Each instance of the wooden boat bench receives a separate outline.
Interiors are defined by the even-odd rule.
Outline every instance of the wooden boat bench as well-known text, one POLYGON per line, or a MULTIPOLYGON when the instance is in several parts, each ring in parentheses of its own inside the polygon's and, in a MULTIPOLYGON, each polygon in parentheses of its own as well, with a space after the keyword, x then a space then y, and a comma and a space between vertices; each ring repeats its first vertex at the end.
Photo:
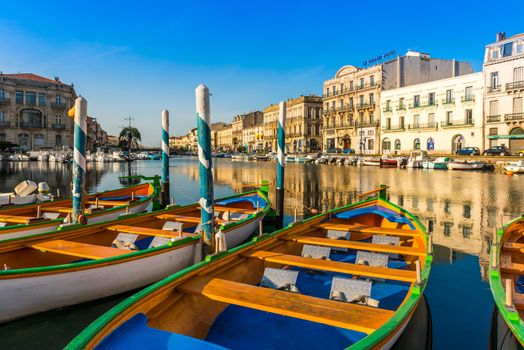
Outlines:
POLYGON ((415 230, 398 229, 390 228, 374 227, 370 226, 349 224, 339 224, 335 223, 326 222, 314 226, 317 228, 321 228, 327 230, 332 230, 345 231, 374 234, 393 235, 407 237, 418 237, 421 235, 415 230))
POLYGON ((64 213, 72 213, 72 208, 70 207, 44 207, 40 209, 43 212, 47 212, 64 213))
POLYGON ((107 200, 97 200, 99 201, 93 200, 88 200, 87 202, 86 200, 86 204, 97 204, 103 206, 122 206, 131 205, 129 204, 133 201, 129 200, 127 201, 107 200))
POLYGON ((27 224, 34 223, 36 222, 46 220, 43 218, 32 217, 26 216, 4 215, 0 215, 0 222, 14 223, 19 224, 27 224))
MULTIPOLYGON (((126 233, 130 233, 143 235, 163 237, 173 238, 174 237, 180 237, 180 233, 176 231, 172 231, 159 229, 140 227, 121 225, 115 225, 107 227, 108 230, 121 232, 126 233)), ((182 235, 186 235, 183 232, 182 235)))
MULTIPOLYGON (((197 223, 197 224, 201 222, 201 218, 200 217, 171 214, 162 214, 156 216, 157 218, 165 220, 172 220, 182 222, 197 223)), ((219 224, 223 224, 227 222, 226 221, 218 218, 215 218, 215 222, 219 224)))
POLYGON ((292 241, 297 243, 308 244, 350 249, 372 251, 376 252, 400 254, 401 255, 418 256, 422 257, 426 255, 425 249, 403 246, 395 246, 380 244, 376 244, 364 242, 343 240, 337 240, 325 238, 302 236, 284 236, 280 239, 292 241))
POLYGON ((178 291, 189 294, 201 294, 212 300, 296 318, 362 332, 371 333, 383 325, 388 319, 394 315, 393 311, 325 299, 294 293, 235 282, 218 278, 196 277, 176 287, 178 291))
POLYGON ((356 264, 311 258, 266 251, 257 251, 253 253, 241 254, 246 257, 259 259, 267 262, 310 269, 349 274, 391 280, 407 282, 416 282, 416 272, 411 270, 404 270, 380 267, 361 265, 356 264))
POLYGON ((103 246, 76 242, 64 240, 53 240, 29 245, 33 248, 45 252, 50 252, 67 255, 90 259, 99 259, 112 257, 131 253, 132 251, 126 249, 122 249, 103 246))
POLYGON ((252 214, 256 214, 256 210, 251 209, 239 208, 230 207, 218 206, 214 206, 214 210, 217 211, 228 212, 235 213, 252 214))

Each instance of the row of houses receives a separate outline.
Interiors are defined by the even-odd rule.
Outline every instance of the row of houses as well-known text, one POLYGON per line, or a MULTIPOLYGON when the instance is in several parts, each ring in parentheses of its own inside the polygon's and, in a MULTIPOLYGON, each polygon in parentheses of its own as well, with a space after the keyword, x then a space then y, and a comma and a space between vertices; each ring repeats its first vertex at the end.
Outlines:
MULTIPOLYGON (((452 153, 464 147, 477 147, 482 150, 499 145, 506 145, 514 153, 524 149, 524 33, 507 38, 504 33, 497 33, 496 41, 485 46, 483 70, 475 73, 470 63, 449 59, 434 58, 425 53, 412 51, 379 64, 364 68, 348 65, 339 69, 333 78, 325 81, 322 96, 302 96, 286 101, 287 114, 286 129, 286 152, 314 152, 320 150, 330 152, 349 150, 366 154, 386 153, 399 154, 415 150, 425 150, 436 153, 452 153)), ((263 110, 235 116, 230 124, 221 123, 213 129, 213 147, 218 150, 275 151, 278 108, 274 103, 263 110)), ((194 135, 194 142, 178 142, 192 150, 196 150, 196 129, 183 137, 189 140, 189 135, 194 135)))
MULTIPOLYGON (((4 145, 18 145, 21 150, 62 149, 72 149, 74 124, 73 120, 67 116, 68 110, 72 107, 77 96, 73 84, 65 84, 57 77, 50 79, 30 73, 4 74, 0 72, 0 148, 4 148, 4 145)), ((108 142, 108 135, 96 118, 88 117, 86 141, 88 150, 94 150, 98 147, 106 146, 108 142)))

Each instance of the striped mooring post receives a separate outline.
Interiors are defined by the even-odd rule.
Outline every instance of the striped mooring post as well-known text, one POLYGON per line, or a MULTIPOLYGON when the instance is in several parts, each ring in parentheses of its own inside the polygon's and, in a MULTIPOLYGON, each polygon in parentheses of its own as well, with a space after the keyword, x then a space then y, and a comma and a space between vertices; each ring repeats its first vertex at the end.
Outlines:
POLYGON ((212 161, 211 149, 210 110, 209 90, 204 84, 200 84, 195 90, 196 96, 196 113, 198 141, 198 151, 200 182, 200 198, 199 203, 201 207, 201 222, 202 236, 205 248, 209 252, 214 252, 214 221, 213 188, 212 161))
POLYGON ((170 192, 169 169, 169 111, 163 109, 162 114, 162 173, 161 196, 161 205, 163 208, 169 205, 170 197, 170 192))
POLYGON ((80 216, 84 217, 85 182, 86 161, 85 154, 86 141, 87 121, 87 101, 82 97, 78 97, 75 102, 74 111, 74 145, 73 168, 72 214, 72 223, 84 223, 80 216))
POLYGON ((284 177, 285 155, 285 132, 286 110, 286 105, 284 101, 279 103, 279 106, 277 138, 277 168, 276 191, 276 228, 279 229, 283 227, 284 207, 284 177))

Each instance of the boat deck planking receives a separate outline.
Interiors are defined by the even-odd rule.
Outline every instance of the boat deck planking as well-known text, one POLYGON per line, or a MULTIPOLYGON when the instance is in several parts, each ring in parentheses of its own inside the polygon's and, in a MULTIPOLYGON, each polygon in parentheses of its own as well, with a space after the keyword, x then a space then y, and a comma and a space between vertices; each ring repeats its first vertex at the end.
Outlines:
POLYGON ((124 249, 115 248, 84 243, 62 240, 52 240, 54 241, 49 241, 38 243, 31 245, 32 248, 45 252, 49 252, 80 257, 82 258, 95 259, 99 259, 122 255, 131 253, 132 251, 124 249))

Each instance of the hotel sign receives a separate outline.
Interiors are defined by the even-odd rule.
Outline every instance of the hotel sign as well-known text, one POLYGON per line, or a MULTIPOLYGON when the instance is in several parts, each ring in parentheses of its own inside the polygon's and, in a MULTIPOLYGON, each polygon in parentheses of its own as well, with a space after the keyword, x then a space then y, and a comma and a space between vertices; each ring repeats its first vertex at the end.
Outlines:
POLYGON ((375 57, 364 61, 363 64, 363 66, 370 66, 384 62, 386 60, 391 57, 396 55, 396 51, 394 50, 388 52, 375 57))

